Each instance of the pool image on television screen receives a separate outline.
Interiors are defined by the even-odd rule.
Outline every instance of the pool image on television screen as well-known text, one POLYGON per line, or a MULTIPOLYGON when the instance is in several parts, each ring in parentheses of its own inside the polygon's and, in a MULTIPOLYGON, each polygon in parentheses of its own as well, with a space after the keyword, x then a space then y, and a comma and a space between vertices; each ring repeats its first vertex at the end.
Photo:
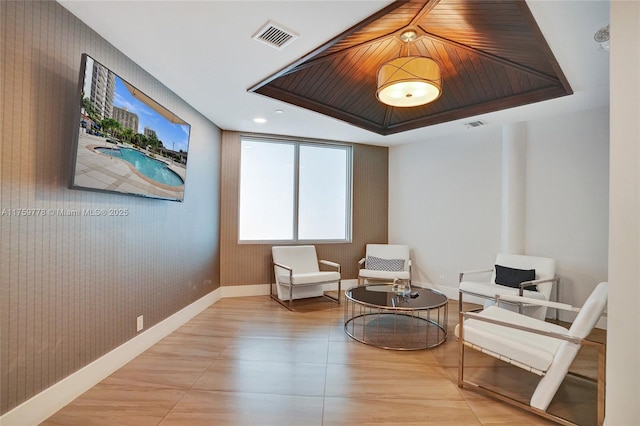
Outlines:
POLYGON ((190 125, 88 55, 83 54, 80 75, 80 112, 77 143, 71 188, 102 191, 179 201, 184 199, 190 125))

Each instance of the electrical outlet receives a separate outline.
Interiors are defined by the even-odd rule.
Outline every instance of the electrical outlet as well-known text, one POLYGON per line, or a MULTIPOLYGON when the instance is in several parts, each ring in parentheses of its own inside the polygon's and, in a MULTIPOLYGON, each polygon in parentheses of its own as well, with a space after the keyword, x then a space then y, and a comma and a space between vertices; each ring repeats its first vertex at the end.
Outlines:
POLYGON ((143 315, 141 315, 137 317, 137 321, 136 326, 137 328, 137 332, 140 332, 144 327, 143 319, 143 315))
POLYGON ((204 280, 204 283, 205 287, 211 287, 212 285, 212 280, 204 280))
POLYGON ((440 285, 444 285, 445 283, 445 277, 444 275, 440 275, 439 280, 440 278, 440 285))

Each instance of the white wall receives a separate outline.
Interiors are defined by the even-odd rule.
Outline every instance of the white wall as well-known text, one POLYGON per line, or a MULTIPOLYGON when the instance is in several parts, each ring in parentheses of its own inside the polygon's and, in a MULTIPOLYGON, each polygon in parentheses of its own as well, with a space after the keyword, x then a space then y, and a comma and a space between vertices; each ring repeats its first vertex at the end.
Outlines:
POLYGON ((606 425, 640 425, 640 370, 638 365, 640 358, 640 204, 640 152, 638 144, 640 139, 640 66, 639 56, 640 48, 640 2, 611 1, 611 122, 610 179, 609 278, 610 284, 607 351, 606 425))
POLYGON ((560 300, 580 307, 597 283, 607 280, 608 272, 609 117, 608 107, 528 123, 526 195, 525 250, 527 254, 551 257, 557 259, 557 273, 560 277, 560 300))
POLYGON ((441 274, 445 280, 445 286, 457 286, 457 272, 491 266, 501 242, 501 130, 498 126, 473 129, 453 137, 444 137, 390 148, 389 157, 389 242, 407 244, 412 247, 413 269, 413 279, 417 282, 439 284, 441 274))
MULTIPOLYGON (((445 290, 450 296, 456 293, 458 271, 492 267, 496 254, 501 249, 501 184, 502 130, 499 125, 467 130, 459 134, 390 148, 389 242, 410 244, 413 250, 415 281, 440 285, 440 275, 445 277, 445 290)), ((525 254, 553 257, 557 259, 562 291, 561 300, 567 303, 581 305, 596 284, 607 279, 608 209, 608 110, 603 108, 526 123, 526 177, 523 189, 526 193, 525 224, 525 254)))

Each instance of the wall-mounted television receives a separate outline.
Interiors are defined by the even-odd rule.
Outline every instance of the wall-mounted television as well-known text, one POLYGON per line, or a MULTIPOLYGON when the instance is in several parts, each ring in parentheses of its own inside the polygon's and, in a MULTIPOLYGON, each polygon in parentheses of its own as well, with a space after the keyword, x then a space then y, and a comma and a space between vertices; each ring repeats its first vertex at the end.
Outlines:
POLYGON ((183 201, 185 185, 190 129, 190 125, 87 54, 82 54, 79 88, 80 112, 77 123, 77 129, 72 176, 70 187, 74 189, 92 190, 177 201, 183 201))

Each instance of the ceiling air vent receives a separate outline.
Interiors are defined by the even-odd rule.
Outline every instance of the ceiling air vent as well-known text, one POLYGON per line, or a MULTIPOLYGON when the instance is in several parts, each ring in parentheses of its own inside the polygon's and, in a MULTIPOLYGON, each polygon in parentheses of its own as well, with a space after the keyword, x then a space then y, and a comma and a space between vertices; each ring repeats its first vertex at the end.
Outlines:
POLYGON ((258 41, 280 50, 293 41, 300 35, 272 21, 269 21, 251 37, 258 41))
POLYGON ((475 121, 464 123, 465 127, 469 129, 485 125, 488 124, 484 121, 480 120, 476 121, 475 121))

